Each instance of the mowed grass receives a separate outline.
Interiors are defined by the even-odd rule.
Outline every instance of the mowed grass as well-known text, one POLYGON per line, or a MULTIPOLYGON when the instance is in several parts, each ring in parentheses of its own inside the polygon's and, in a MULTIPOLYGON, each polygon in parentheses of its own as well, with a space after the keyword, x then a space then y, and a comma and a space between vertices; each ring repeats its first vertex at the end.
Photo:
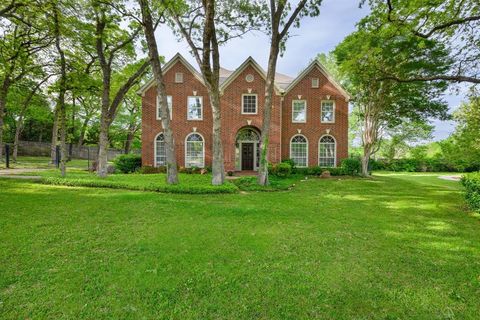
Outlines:
POLYGON ((480 312, 480 222, 478 217, 466 211, 459 182, 439 180, 434 174, 382 174, 370 179, 310 179, 299 183, 290 191, 269 193, 261 192, 220 195, 188 195, 42 185, 23 181, 0 180, 0 318, 5 319, 376 319, 477 319, 480 312))
MULTIPOLYGON (((51 163, 50 157, 18 156, 16 163, 10 158, 10 168, 23 169, 44 169, 53 168, 56 166, 51 163)), ((73 159, 66 163, 67 168, 75 169, 79 169, 88 170, 88 161, 81 159, 73 159)), ((0 162, 0 170, 5 168, 5 162, 0 162)), ((90 164, 92 161, 90 159, 90 164)))

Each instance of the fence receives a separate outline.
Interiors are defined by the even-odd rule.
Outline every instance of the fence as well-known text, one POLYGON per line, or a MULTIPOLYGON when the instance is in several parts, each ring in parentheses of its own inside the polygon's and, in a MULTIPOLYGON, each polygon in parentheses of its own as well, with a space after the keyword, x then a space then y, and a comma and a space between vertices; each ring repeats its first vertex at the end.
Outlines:
MULTIPOLYGON (((18 152, 18 156, 50 156, 51 150, 51 143, 46 142, 19 141, 18 152)), ((77 147, 76 145, 72 145, 71 148, 71 157, 77 159, 96 159, 98 152, 98 146, 85 146, 77 147)), ((124 150, 114 149, 108 149, 108 153, 107 156, 109 160, 113 159, 119 155, 124 154, 124 150)), ((130 152, 139 154, 141 150, 133 150, 130 152)), ((70 145, 67 143, 67 154, 70 149, 70 145)))

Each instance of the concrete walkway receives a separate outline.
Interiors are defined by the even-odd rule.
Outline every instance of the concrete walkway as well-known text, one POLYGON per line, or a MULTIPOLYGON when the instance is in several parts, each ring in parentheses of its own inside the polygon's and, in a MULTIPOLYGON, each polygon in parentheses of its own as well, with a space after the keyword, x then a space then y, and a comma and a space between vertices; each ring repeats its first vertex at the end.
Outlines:
POLYGON ((453 175, 451 176, 439 176, 440 179, 452 181, 460 181, 461 177, 462 176, 453 175))
POLYGON ((13 169, 0 169, 0 178, 22 179, 38 179, 42 178, 40 176, 32 175, 25 175, 26 173, 30 174, 31 173, 39 172, 47 170, 48 169, 21 168, 15 169, 11 168, 13 169))

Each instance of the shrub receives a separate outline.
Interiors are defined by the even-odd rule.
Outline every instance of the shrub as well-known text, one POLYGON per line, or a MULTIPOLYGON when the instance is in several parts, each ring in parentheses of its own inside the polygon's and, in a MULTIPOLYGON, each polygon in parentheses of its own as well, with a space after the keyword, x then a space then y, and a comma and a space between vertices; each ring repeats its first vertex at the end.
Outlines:
POLYGON ((139 173, 144 174, 155 174, 166 173, 166 166, 152 167, 154 166, 142 166, 138 171, 139 173))
POLYGON ((341 163, 341 167, 343 170, 344 174, 353 176, 355 175, 359 175, 361 172, 361 161, 357 158, 345 158, 341 163))
POLYGON ((269 173, 278 177, 286 177, 290 176, 292 172, 292 168, 290 164, 285 162, 284 162, 276 164, 270 165, 269 166, 269 173))
POLYGON ((329 171, 331 176, 340 176, 345 175, 345 174, 342 168, 338 167, 334 167, 330 168, 323 168, 323 171, 329 171))
POLYGON ((319 166, 316 166, 309 168, 309 175, 320 176, 324 170, 319 166))
POLYGON ((291 166, 292 170, 295 170, 296 169, 296 165, 294 160, 292 159, 286 159, 281 161, 283 162, 281 163, 287 163, 291 166))
POLYGON ((137 171, 141 166, 141 156, 136 154, 125 154, 117 157, 113 161, 116 169, 123 173, 131 173, 137 171))
POLYGON ((465 198, 470 208, 480 213, 480 172, 475 173, 470 173, 462 176, 461 182, 465 188, 466 192, 465 194, 465 198))

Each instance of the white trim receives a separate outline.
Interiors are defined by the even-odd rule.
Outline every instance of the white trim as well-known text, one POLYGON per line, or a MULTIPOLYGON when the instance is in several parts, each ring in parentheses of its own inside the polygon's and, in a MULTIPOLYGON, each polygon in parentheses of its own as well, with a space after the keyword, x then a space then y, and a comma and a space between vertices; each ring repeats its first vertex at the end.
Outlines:
POLYGON ((315 78, 311 78, 311 88, 319 88, 320 86, 320 79, 317 77, 313 77, 315 78), (314 85, 314 81, 316 81, 316 85, 314 85))
POLYGON ((203 96, 187 96, 187 120, 190 121, 202 121, 203 119, 203 100, 203 96), (190 119, 189 116, 189 99, 192 98, 196 98, 200 99, 201 103, 201 117, 198 119, 190 119))
POLYGON ((341 94, 345 97, 347 102, 351 99, 351 95, 337 82, 334 79, 329 73, 323 65, 316 59, 313 62, 291 82, 285 90, 285 94, 286 94, 294 88, 303 78, 307 76, 310 71, 315 67, 319 69, 322 74, 326 77, 328 81, 332 83, 336 89, 338 89, 341 94))
MULTIPOLYGON (((253 68, 259 73, 262 78, 266 81, 266 73, 254 59, 250 56, 235 70, 235 71, 231 73, 225 81, 221 84, 220 88, 220 92, 223 93, 226 88, 241 74, 248 65, 252 65, 253 68)), ((279 94, 284 91, 282 90, 278 87, 276 83, 274 83, 274 87, 277 94, 279 94)))
POLYGON ((292 115, 291 117, 292 123, 306 123, 307 121, 307 101, 304 99, 294 99, 296 100, 292 100, 292 115), (295 102, 299 102, 302 101, 304 102, 305 110, 305 120, 303 121, 295 121, 294 118, 294 106, 295 102))
POLYGON ((299 166, 296 164, 294 165, 300 168, 304 168, 308 167, 309 153, 309 141, 307 137, 305 135, 296 133, 292 136, 289 141, 289 147, 290 149, 289 158, 292 159, 292 140, 297 136, 301 136, 305 138, 306 142, 306 165, 304 166, 299 166))
MULTIPOLYGON (((154 141, 154 167, 157 167, 157 139, 159 135, 163 134, 163 130, 162 132, 160 132, 155 136, 154 141)), ((166 157, 166 154, 165 155, 166 157)))
POLYGON ((323 123, 331 124, 335 123, 336 115, 335 117, 336 111, 336 104, 335 100, 321 100, 320 113, 320 122, 323 123), (333 120, 331 121, 323 121, 323 103, 325 102, 332 102, 333 104, 333 111, 332 109, 333 115, 333 120))
POLYGON ((183 72, 176 72, 175 74, 174 83, 180 84, 184 82, 184 76, 183 72))
MULTIPOLYGON (((169 95, 167 95, 167 105, 168 103, 168 97, 170 97, 172 102, 170 108, 169 107, 170 120, 172 120, 173 116, 173 96, 169 95)), ((159 115, 159 99, 157 95, 156 99, 157 103, 156 104, 156 118, 157 120, 161 120, 161 117, 159 115)), ((168 106, 167 107, 168 109, 168 106)))
POLYGON ((249 93, 245 93, 241 95, 241 114, 250 115, 254 115, 258 113, 258 94, 249 93), (256 98, 255 108, 255 112, 244 112, 244 97, 247 96, 255 96, 256 98))
POLYGON ((317 160, 319 167, 320 165, 320 142, 322 138, 327 136, 332 137, 335 143, 334 156, 334 168, 337 167, 337 147, 338 147, 336 138, 331 134, 325 134, 321 136, 318 141, 317 156, 317 160))
MULTIPOLYGON (((203 78, 199 72, 179 53, 178 53, 163 66, 162 74, 164 75, 178 62, 182 63, 194 76, 198 80, 199 80, 202 85, 205 85, 203 78)), ((156 79, 152 78, 146 82, 137 92, 138 95, 144 96, 145 92, 152 87, 155 83, 155 80, 156 79)))
POLYGON ((192 132, 188 134, 187 134, 185 138, 184 151, 184 164, 186 168, 190 168, 191 167, 187 166, 187 140, 189 136, 195 134, 199 135, 202 139, 203 145, 203 151, 202 149, 203 157, 203 161, 202 159, 203 166, 199 167, 200 168, 204 168, 205 166, 205 144, 206 144, 204 136, 198 132, 192 132))

